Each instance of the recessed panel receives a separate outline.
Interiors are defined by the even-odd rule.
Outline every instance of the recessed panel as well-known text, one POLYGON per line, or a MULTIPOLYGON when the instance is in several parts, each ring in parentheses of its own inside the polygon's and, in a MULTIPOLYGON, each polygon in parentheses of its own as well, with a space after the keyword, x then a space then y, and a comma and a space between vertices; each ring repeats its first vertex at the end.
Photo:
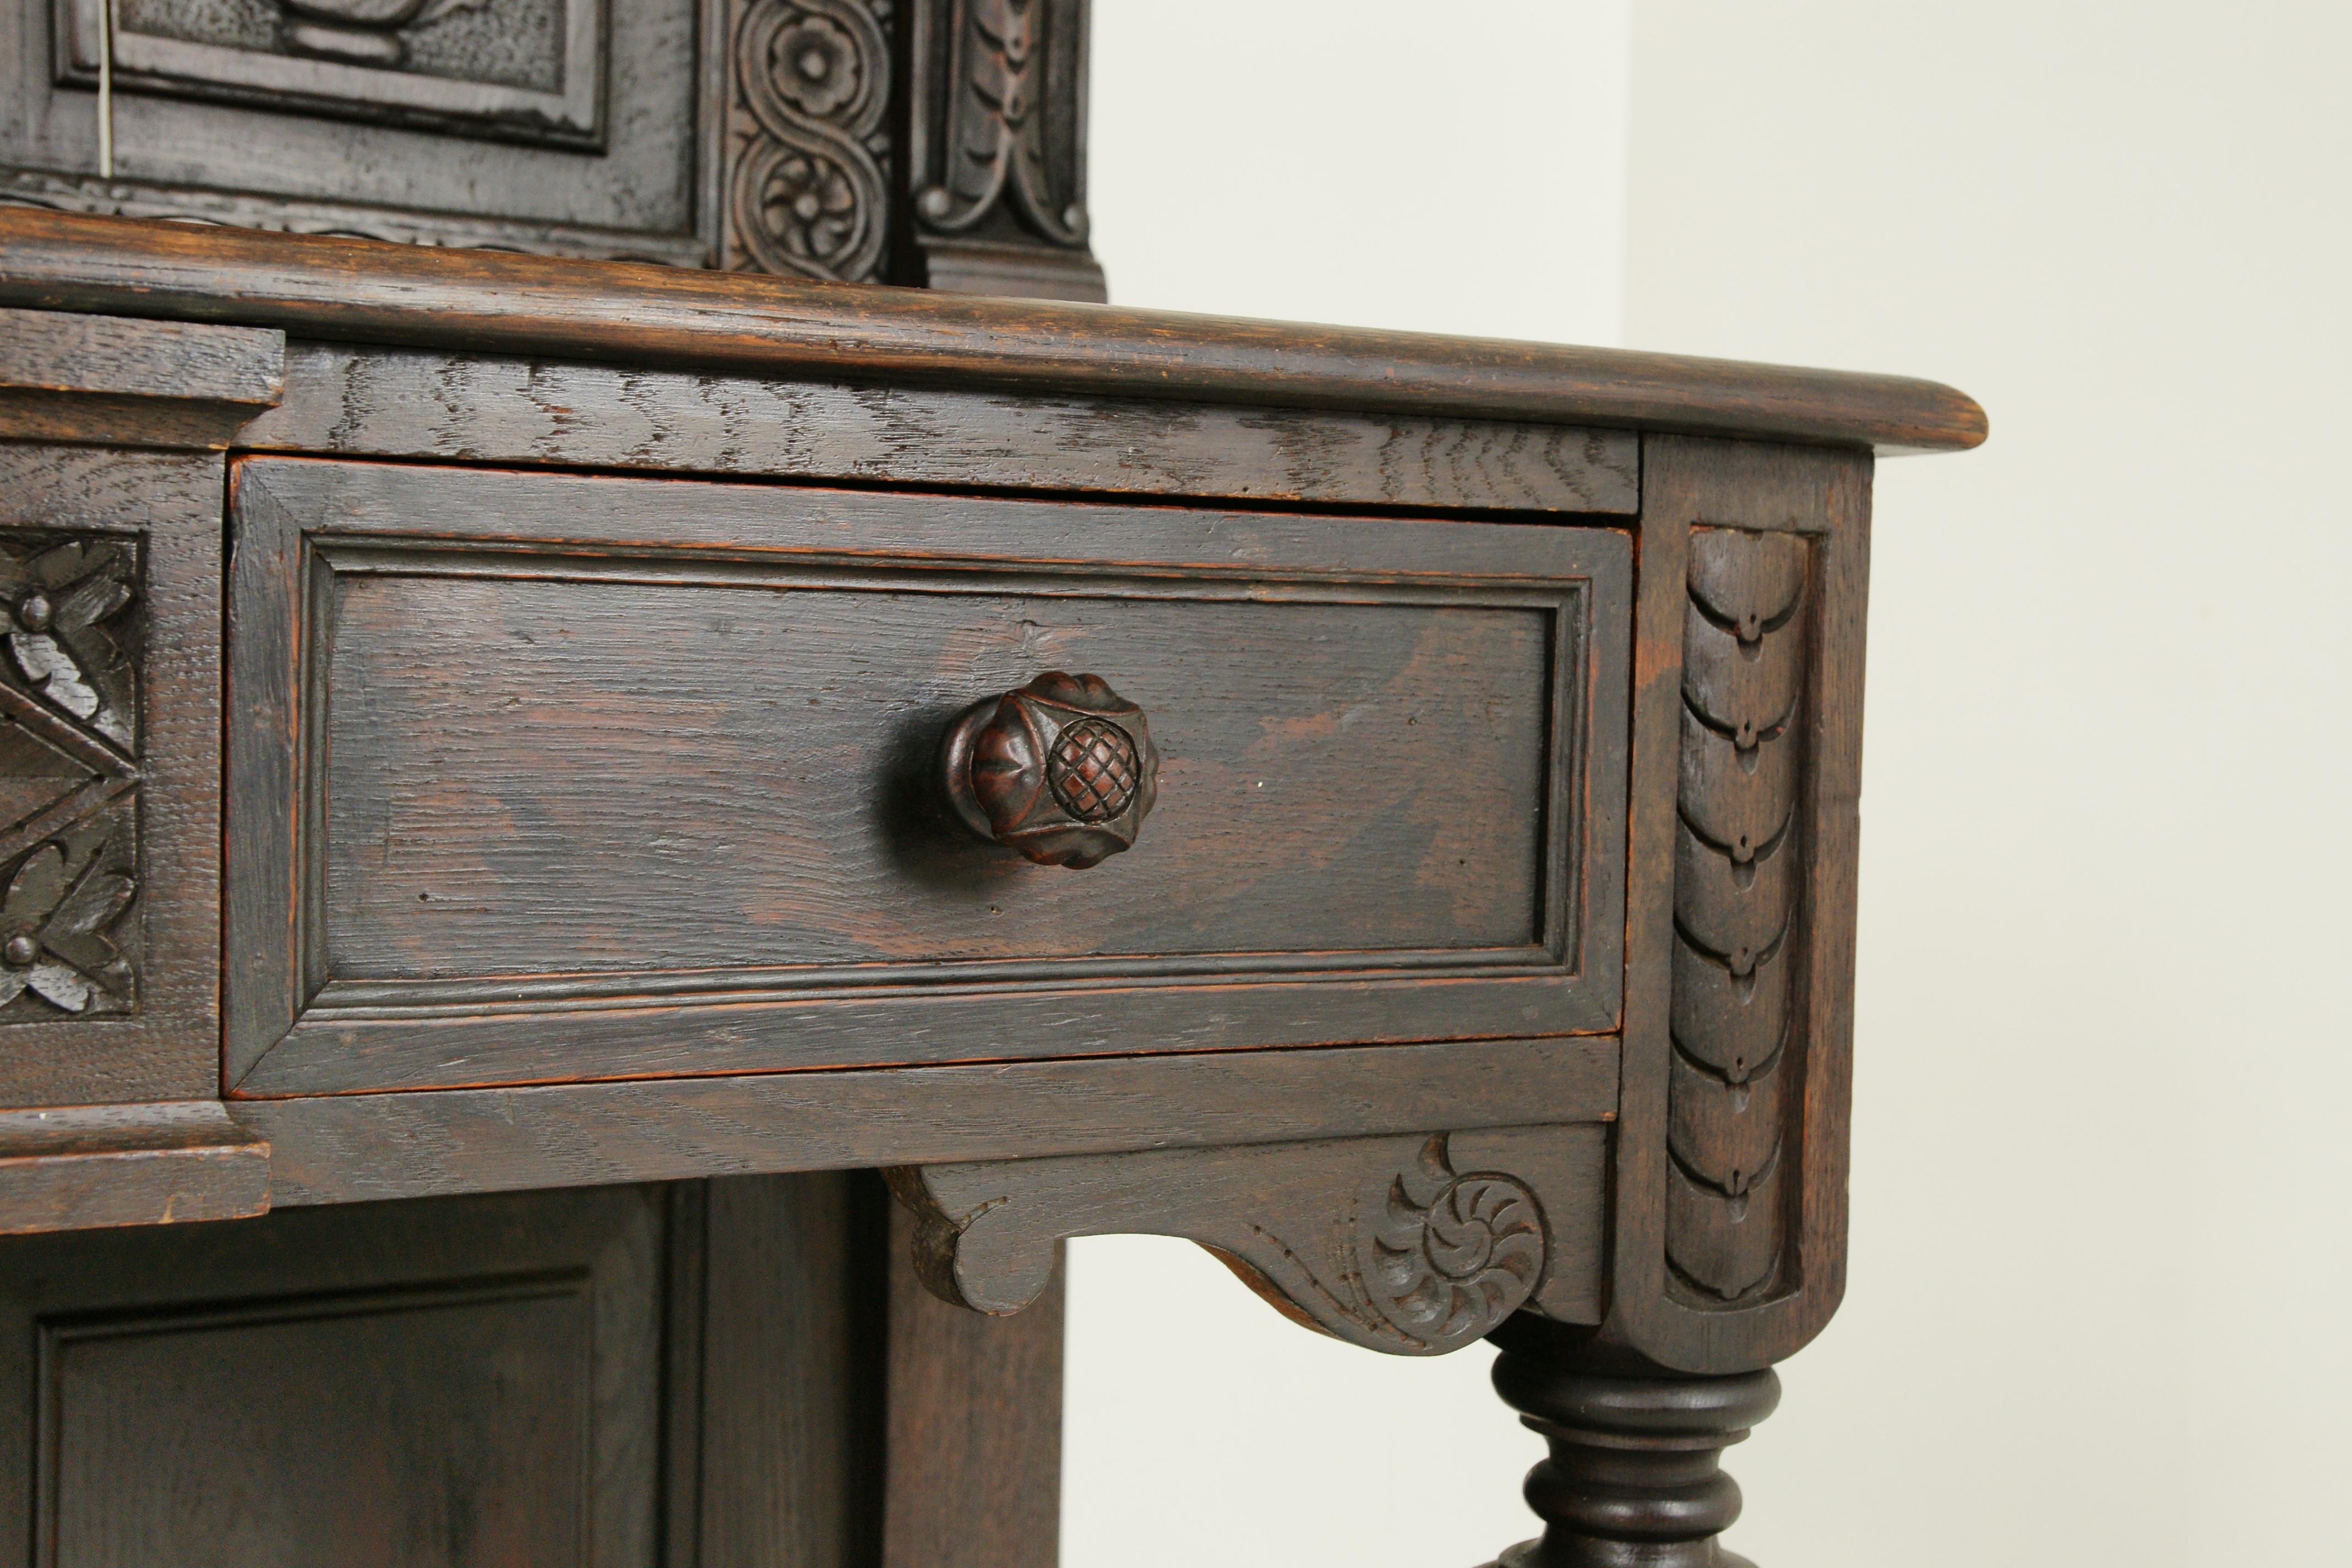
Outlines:
POLYGON ((257 459, 239 466, 231 837, 243 936, 231 939, 231 1075, 245 1093, 1608 1030, 1616 1021, 1628 541, 1610 529, 1265 514, 257 459), (1085 870, 1037 865, 966 826, 940 773, 940 745, 961 712, 1055 670, 1096 675, 1144 713, 1159 759, 1157 800, 1129 848, 1085 870))

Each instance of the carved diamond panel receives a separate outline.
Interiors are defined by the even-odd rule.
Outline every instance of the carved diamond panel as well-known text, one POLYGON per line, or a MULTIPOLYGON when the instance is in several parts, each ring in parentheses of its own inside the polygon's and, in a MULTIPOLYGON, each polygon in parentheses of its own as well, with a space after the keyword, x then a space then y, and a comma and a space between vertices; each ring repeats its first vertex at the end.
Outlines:
POLYGON ((5 605, 0 658, 0 1025, 136 1011, 139 951, 138 877, 142 547, 136 541, 96 535, 0 534, 0 605, 5 605))

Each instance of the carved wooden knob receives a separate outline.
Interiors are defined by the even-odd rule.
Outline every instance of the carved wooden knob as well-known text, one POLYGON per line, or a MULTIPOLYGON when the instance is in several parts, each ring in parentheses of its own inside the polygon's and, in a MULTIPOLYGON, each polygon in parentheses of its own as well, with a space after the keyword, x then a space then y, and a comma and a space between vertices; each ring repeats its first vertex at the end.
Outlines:
POLYGON ((1096 677, 1051 671, 1017 690, 978 702, 958 717, 941 744, 941 766, 947 793, 960 818, 979 837, 1008 846, 1035 863, 1086 869, 1130 847, 1156 799, 1158 758, 1143 712, 1096 677))

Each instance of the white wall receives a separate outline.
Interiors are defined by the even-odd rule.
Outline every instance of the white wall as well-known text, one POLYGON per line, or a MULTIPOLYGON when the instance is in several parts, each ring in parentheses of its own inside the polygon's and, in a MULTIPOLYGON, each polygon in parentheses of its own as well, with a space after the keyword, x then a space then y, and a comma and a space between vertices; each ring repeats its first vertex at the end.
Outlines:
MULTIPOLYGON (((1732 1542, 1769 1568, 2340 1563, 2348 1366, 2352 1036, 2339 995, 2351 965, 2345 670, 2352 668, 2352 523, 2336 475, 2352 342, 2346 300, 2348 9, 2336 5, 1997 0, 1964 7, 1874 0, 1643 0, 1631 24, 1632 144, 1622 246, 1624 341, 1637 345, 1907 372, 1952 380, 1988 404, 1995 435, 1984 451, 1882 468, 1872 618, 1852 1292, 1820 1344, 1787 1364, 1782 1410, 1729 1459, 1750 1500, 1732 1542)), ((1600 342, 1616 336, 1624 4, 1098 3, 1094 210, 1115 298, 1135 303, 1600 342)), ((1282 1322, 1181 1243, 1081 1243, 1073 1258, 1066 1564, 1461 1564, 1529 1531, 1513 1493, 1535 1447, 1484 1390, 1484 1353, 1399 1364, 1321 1342, 1282 1322)))
MULTIPOLYGON (((1487 0, 1464 12, 1391 1, 1095 0, 1091 195, 1095 242, 1116 301, 1184 310, 1597 342, 1615 340, 1622 263, 1626 0, 1487 0)), ((1304 1331, 1275 1314, 1205 1254, 1183 1242, 1123 1237, 1076 1242, 1071 1253, 1064 1548, 1065 1568, 1286 1568, 1346 1563, 1356 1568, 1459 1566, 1533 1532, 1517 1486, 1542 1447, 1491 1394, 1485 1347, 1432 1362, 1380 1358, 1304 1331)))
POLYGON ((1992 0, 1964 6, 1860 0, 1643 0, 1635 22, 1626 338, 1640 345, 1916 373, 1953 381, 1989 406, 1993 438, 1979 453, 1882 466, 1874 549, 1865 779, 1852 1279, 1847 1305, 1816 1346, 1785 1367, 1783 1408, 1733 1460, 1750 1503, 1734 1541, 1766 1566, 2344 1563, 2352 1193, 2352 1040, 2342 994, 2352 967, 2346 672, 2352 665, 2352 552, 2343 479, 2352 113, 2341 78, 2352 15, 2342 4, 1992 0))

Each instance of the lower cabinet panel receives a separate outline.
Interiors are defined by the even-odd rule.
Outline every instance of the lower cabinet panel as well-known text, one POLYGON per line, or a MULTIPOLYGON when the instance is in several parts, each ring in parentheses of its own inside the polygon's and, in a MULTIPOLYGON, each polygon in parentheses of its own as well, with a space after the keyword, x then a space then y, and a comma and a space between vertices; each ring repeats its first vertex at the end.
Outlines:
POLYGON ((0 1244, 0 1567, 79 1568, 843 1568, 876 1561, 880 1549, 885 1306, 878 1184, 836 1173, 356 1205, 207 1226, 28 1237, 0 1244))

